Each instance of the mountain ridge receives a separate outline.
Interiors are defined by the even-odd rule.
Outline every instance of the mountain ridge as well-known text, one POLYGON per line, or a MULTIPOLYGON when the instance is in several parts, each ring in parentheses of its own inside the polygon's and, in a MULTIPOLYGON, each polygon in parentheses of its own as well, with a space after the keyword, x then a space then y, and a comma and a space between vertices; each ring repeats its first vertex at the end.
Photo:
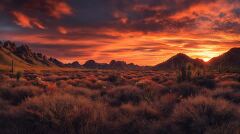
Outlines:
POLYGON ((121 61, 113 60, 108 63, 99 63, 93 60, 89 60, 85 62, 82 66, 77 60, 71 63, 64 63, 57 59, 52 57, 49 57, 41 53, 37 53, 32 51, 29 46, 25 44, 17 46, 14 42, 9 41, 1 42, 0 40, 0 64, 6 65, 10 66, 12 59, 18 65, 26 68, 36 66, 50 67, 71 68, 76 68, 99 69, 106 69, 129 70, 147 69, 162 70, 174 70, 178 68, 183 65, 189 64, 189 63, 195 66, 200 67, 208 67, 212 69, 219 69, 219 67, 232 69, 233 68, 240 68, 240 47, 233 48, 217 57, 214 57, 207 62, 205 62, 201 59, 194 59, 187 55, 182 53, 179 53, 171 57, 167 60, 154 66, 140 66, 133 63, 126 63, 125 61, 121 61))

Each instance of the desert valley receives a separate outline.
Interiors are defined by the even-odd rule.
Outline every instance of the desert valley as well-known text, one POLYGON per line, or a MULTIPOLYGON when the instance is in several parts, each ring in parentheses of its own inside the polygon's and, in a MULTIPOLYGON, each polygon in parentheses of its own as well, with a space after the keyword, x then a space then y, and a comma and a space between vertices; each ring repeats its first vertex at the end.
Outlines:
POLYGON ((109 64, 105 63, 98 63, 92 60, 87 61, 85 64, 81 65, 77 62, 65 64, 54 58, 49 58, 43 54, 32 52, 30 48, 26 45, 16 45, 12 42, 7 41, 1 43, 0 56, 1 60, 0 87, 0 129, 3 134, 79 134, 137 134, 174 133, 193 133, 236 134, 240 132, 240 111, 239 107, 240 103, 240 77, 239 70, 240 48, 234 48, 219 56, 212 59, 207 63, 199 59, 193 59, 184 54, 178 54, 172 57, 168 60, 155 66, 139 66, 132 63, 128 64, 122 61, 111 61, 109 64))
POLYGON ((240 134, 240 0, 0 0, 0 134, 240 134))

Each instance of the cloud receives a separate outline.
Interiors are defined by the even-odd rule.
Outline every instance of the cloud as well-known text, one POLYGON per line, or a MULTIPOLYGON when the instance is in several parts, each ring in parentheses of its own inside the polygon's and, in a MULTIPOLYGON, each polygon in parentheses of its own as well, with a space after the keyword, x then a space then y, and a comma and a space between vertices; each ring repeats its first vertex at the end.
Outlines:
POLYGON ((49 11, 51 15, 52 16, 58 18, 60 18, 64 15, 71 15, 73 13, 71 8, 68 4, 64 2, 60 2, 55 0, 50 0, 46 2, 48 3, 50 7, 49 6, 49 11))
POLYGON ((22 13, 17 11, 13 11, 12 13, 14 16, 16 20, 16 22, 15 20, 16 24, 24 28, 33 28, 34 26, 40 29, 45 29, 45 25, 44 27, 43 24, 36 19, 28 17, 28 16, 22 13))
POLYGON ((19 12, 14 11, 13 14, 16 18, 17 20, 16 19, 16 24, 17 24, 25 28, 32 28, 31 22, 29 17, 19 12))
POLYGON ((160 62, 179 52, 186 53, 197 58, 203 57, 206 59, 212 56, 215 56, 228 49, 235 46, 239 46, 240 20, 239 0, 0 0, 0 13, 1 17, 0 26, 0 30, 3 31, 0 35, 1 39, 11 39, 17 41, 24 41, 40 45, 34 50, 40 50, 57 57, 68 59, 79 56, 79 60, 92 59, 97 59, 101 61, 115 59, 128 60, 132 62, 138 62, 141 64, 147 63, 152 65, 160 62), (59 51, 64 51, 64 53, 59 54, 59 51), (211 51, 213 53, 208 55, 211 51))
POLYGON ((69 31, 65 28, 61 26, 60 26, 56 29, 62 34, 67 34, 68 32, 69 31))

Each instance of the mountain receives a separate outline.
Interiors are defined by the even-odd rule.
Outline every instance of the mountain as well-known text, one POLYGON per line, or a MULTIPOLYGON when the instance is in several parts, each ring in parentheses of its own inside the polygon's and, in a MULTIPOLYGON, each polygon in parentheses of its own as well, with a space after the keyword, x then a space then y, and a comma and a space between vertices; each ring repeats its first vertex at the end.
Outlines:
POLYGON ((229 70, 239 70, 240 68, 240 48, 233 48, 231 49, 225 53, 217 57, 212 58, 208 63, 211 69, 216 69, 227 70, 231 71, 229 70))
POLYGON ((62 67, 64 66, 63 62, 61 65, 61 62, 56 59, 52 58, 49 58, 45 55, 41 53, 36 53, 31 50, 28 46, 29 45, 17 45, 13 42, 9 41, 1 42, 0 40, 0 65, 3 66, 9 66, 12 64, 12 60, 14 62, 14 66, 17 67, 23 68, 36 67, 62 67))
POLYGON ((56 65, 60 67, 65 67, 66 65, 57 59, 51 57, 50 59, 49 57, 49 61, 56 65))
POLYGON ((96 61, 92 60, 88 60, 88 62, 87 60, 85 64, 83 64, 83 67, 91 69, 108 69, 108 64, 106 63, 97 63, 96 61))
POLYGON ((5 67, 9 68, 12 64, 12 60, 15 67, 18 68, 23 68, 27 69, 33 67, 47 67, 45 68, 54 67, 80 68, 97 69, 106 69, 129 70, 141 70, 145 69, 164 70, 173 70, 177 69, 182 66, 188 64, 192 64, 193 66, 204 67, 207 65, 211 69, 215 69, 229 71, 240 70, 240 48, 232 48, 227 52, 217 57, 212 58, 207 64, 201 59, 194 59, 184 54, 180 53, 172 57, 166 61, 155 66, 151 67, 138 66, 132 63, 129 64, 124 61, 119 61, 113 60, 109 63, 98 63, 93 60, 88 60, 85 64, 81 65, 80 63, 76 61, 72 63, 65 64, 59 60, 51 57, 51 58, 41 53, 36 53, 31 50, 27 45, 17 45, 10 41, 0 42, 0 68, 5 67))
POLYGON ((131 69, 129 70, 136 69, 140 69, 140 66, 136 65, 132 63, 128 64, 124 61, 120 61, 112 60, 109 64, 109 68, 112 69, 124 69, 122 70, 127 69, 131 69))
POLYGON ((105 63, 98 63, 93 60, 91 60, 87 61, 84 65, 80 65, 80 63, 76 61, 72 63, 65 64, 59 60, 55 58, 51 57, 49 58, 45 55, 41 53, 36 53, 31 50, 28 45, 17 45, 13 42, 9 41, 1 42, 0 40, 0 47, 1 45, 0 54, 0 59, 1 57, 0 65, 5 65, 10 66, 12 63, 12 59, 16 65, 20 65, 26 67, 26 68, 33 67, 59 67, 64 68, 62 67, 75 68, 81 68, 83 67, 91 69, 123 69, 121 70, 130 69, 138 69, 141 67, 132 63, 128 64, 124 61, 118 61, 112 60, 109 64, 105 63))
POLYGON ((77 68, 81 68, 82 67, 80 63, 78 61, 74 61, 74 62, 66 64, 65 65, 66 67, 77 68))
POLYGON ((0 46, 0 65, 6 67, 8 67, 12 65, 12 61, 14 61, 13 64, 14 62, 14 66, 16 66, 20 68, 26 68, 31 66, 26 62, 12 53, 12 52, 2 46, 0 46))
POLYGON ((105 63, 97 63, 96 61, 92 60, 88 60, 83 66, 83 67, 91 69, 112 69, 127 70, 141 69, 141 67, 132 63, 128 64, 124 61, 120 61, 112 60, 109 64, 105 63))
POLYGON ((166 61, 157 65, 152 68, 155 70, 174 70, 179 68, 184 65, 188 64, 192 64, 192 65, 200 67, 204 67, 204 61, 200 59, 193 59, 188 56, 185 54, 180 53, 172 57, 166 61))

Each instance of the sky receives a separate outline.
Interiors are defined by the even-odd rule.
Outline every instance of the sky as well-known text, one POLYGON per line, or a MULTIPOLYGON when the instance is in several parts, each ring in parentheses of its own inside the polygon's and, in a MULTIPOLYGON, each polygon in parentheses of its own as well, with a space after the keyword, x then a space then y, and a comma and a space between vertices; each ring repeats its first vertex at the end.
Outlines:
POLYGON ((206 61, 214 57, 219 55, 233 47, 240 47, 240 0, 0 0, 0 40, 8 40, 28 44, 33 50, 59 59, 64 62, 69 62, 78 61, 82 64, 87 60, 93 59, 99 62, 108 62, 112 60, 125 60, 128 64, 132 62, 139 65, 155 65, 164 61, 178 53, 184 53, 194 58, 200 58, 206 61))

